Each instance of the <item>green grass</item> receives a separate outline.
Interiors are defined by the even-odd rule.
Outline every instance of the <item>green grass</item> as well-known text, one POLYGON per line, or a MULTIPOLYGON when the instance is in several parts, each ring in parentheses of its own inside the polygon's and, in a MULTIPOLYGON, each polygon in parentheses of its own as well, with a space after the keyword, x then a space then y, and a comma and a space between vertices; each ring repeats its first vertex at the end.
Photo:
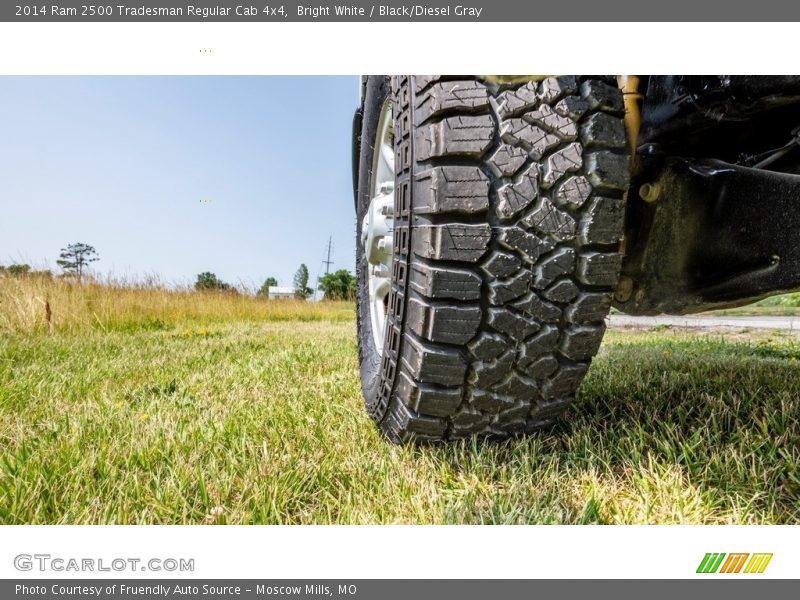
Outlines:
POLYGON ((245 295, 202 294, 153 286, 75 284, 61 280, 0 277, 0 523, 797 523, 800 517, 800 391, 798 338, 772 333, 695 334, 668 329, 610 332, 569 416, 550 431, 500 444, 469 440, 454 445, 398 448, 385 443, 362 410, 357 371, 353 308, 345 303, 270 302, 245 295))
MULTIPOLYGON (((754 303, 739 307, 723 309, 698 313, 694 316, 800 316, 800 293, 791 293, 788 294, 773 296, 754 303)), ((624 314, 612 307, 611 314, 624 314)))
POLYGON ((752 304, 740 307, 715 311, 711 314, 730 316, 796 316, 800 315, 800 293, 792 293, 775 296, 773 296, 752 304))
POLYGON ((549 431, 499 444, 471 441, 451 445, 401 448, 386 444, 361 408, 352 310, 339 307, 313 322, 303 322, 301 306, 292 321, 270 319, 258 312, 226 320, 164 318, 158 327, 113 327, 90 324, 53 333, 0 332, 0 523, 797 523, 800 518, 800 390, 798 338, 749 334, 700 336, 672 331, 610 332, 568 418, 549 431))

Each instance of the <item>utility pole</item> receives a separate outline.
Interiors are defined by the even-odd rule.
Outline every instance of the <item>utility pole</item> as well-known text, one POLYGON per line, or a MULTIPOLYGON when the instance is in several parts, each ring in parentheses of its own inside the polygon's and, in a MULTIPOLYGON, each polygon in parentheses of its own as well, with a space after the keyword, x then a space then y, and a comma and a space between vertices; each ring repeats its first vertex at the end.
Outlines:
POLYGON ((325 272, 326 276, 329 272, 330 266, 332 263, 331 259, 332 241, 332 236, 331 236, 328 243, 327 248, 327 260, 322 261, 325 265, 325 272))

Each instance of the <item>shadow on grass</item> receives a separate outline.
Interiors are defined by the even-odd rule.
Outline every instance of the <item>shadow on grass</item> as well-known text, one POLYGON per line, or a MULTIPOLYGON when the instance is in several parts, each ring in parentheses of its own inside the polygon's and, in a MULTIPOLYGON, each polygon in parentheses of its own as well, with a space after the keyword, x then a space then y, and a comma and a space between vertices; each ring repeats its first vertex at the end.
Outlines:
MULTIPOLYGON (((631 520, 631 516, 620 515, 620 508, 595 497, 594 491, 609 489, 627 496, 637 496, 643 505, 671 502, 657 497, 669 485, 676 496, 692 493, 704 507, 695 511, 696 516, 672 516, 665 521, 797 523, 800 519, 800 368, 797 358, 798 347, 791 342, 733 343, 724 339, 652 336, 644 342, 615 342, 613 335, 591 367, 571 411, 548 431, 501 443, 473 442, 423 448, 418 451, 456 471, 480 476, 489 484, 501 484, 507 476, 504 465, 528 474, 534 488, 541 479, 544 492, 557 481, 591 478, 577 513, 565 519, 573 522, 631 520), (671 483, 660 481, 667 477, 679 480, 671 483)), ((657 515, 645 522, 664 522, 657 515)))

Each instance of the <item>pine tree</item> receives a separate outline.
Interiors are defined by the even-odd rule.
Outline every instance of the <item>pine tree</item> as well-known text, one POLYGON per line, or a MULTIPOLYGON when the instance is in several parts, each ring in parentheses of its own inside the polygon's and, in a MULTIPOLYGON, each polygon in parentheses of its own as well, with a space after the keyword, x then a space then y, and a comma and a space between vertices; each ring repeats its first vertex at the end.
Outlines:
POLYGON ((57 263, 66 273, 72 274, 77 276, 78 282, 80 282, 90 263, 99 260, 99 256, 94 247, 84 243, 69 243, 66 248, 62 248, 57 263))

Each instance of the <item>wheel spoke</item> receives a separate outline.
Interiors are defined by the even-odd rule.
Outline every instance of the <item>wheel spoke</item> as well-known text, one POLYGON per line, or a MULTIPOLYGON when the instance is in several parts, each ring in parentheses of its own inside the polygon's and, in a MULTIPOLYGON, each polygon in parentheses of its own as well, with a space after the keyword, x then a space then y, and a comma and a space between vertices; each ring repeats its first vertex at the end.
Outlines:
POLYGON ((372 277, 375 281, 374 294, 376 302, 380 302, 383 303, 388 295, 391 289, 391 281, 389 277, 372 277))

